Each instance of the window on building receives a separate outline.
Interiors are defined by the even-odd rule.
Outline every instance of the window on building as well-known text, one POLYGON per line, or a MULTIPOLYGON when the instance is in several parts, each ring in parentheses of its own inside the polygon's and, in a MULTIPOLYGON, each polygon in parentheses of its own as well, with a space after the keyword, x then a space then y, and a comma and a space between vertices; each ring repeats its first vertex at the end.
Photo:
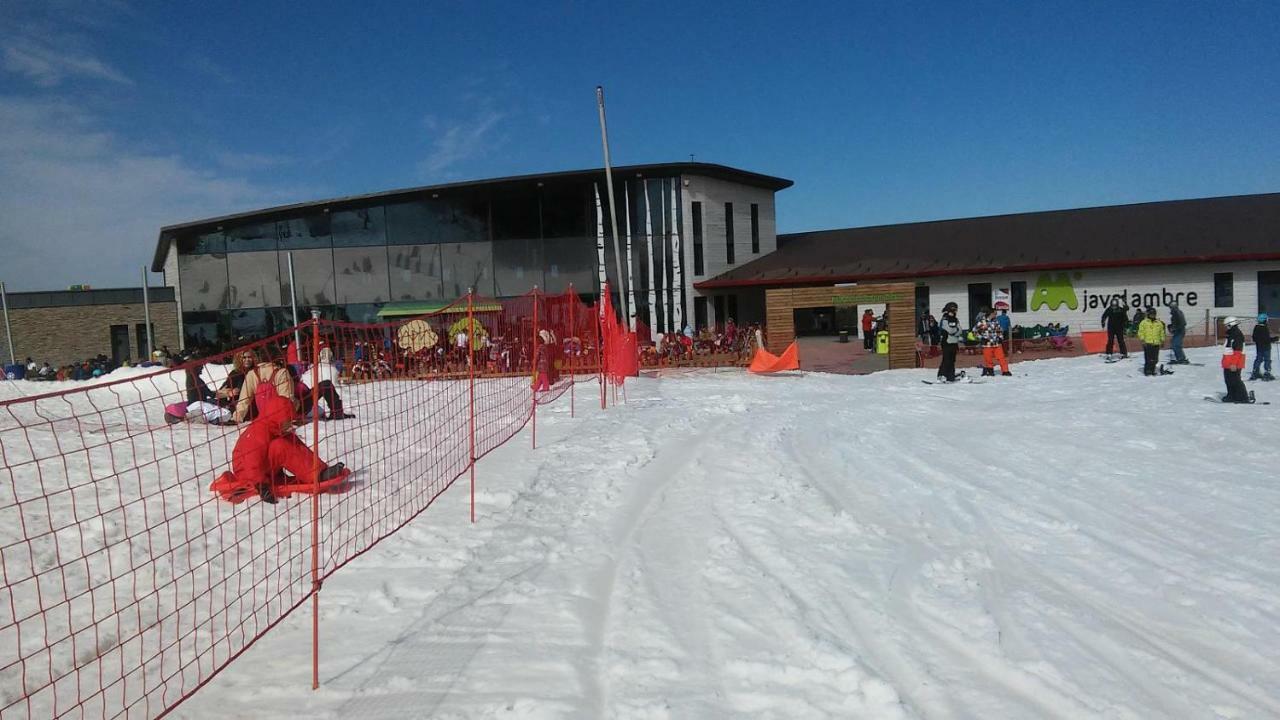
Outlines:
POLYGON ((721 327, 724 322, 726 314, 725 301, 725 296, 719 295, 714 297, 714 311, 716 316, 715 323, 717 327, 721 327))
POLYGON ((1214 306, 1220 308, 1233 307, 1234 302, 1233 279, 1233 273, 1214 273, 1214 306))
POLYGON ((751 238, 752 250, 753 254, 760 254, 759 216, 759 205, 753 202, 750 206, 751 238))
MULTIPOLYGON (((138 353, 137 357, 141 360, 149 359, 153 348, 151 348, 147 341, 147 327, 145 323, 137 323, 135 326, 135 334, 138 353)), ((154 339, 154 322, 152 325, 152 336, 154 339)))
POLYGON ((726 247, 726 262, 731 265, 735 263, 733 213, 733 203, 725 203, 725 225, 726 247))
POLYGON ((1027 283, 1024 281, 1013 281, 1011 285, 1010 293, 1011 309, 1012 312, 1027 312, 1027 283))
POLYGON ((739 319, 738 310, 737 295, 731 295, 727 297, 727 314, 725 321, 729 319, 734 319, 736 323, 739 319))
MULTIPOLYGON (((702 203, 696 201, 691 203, 692 210, 693 238, 694 274, 699 276, 704 274, 703 235, 702 203)), ((703 301, 704 317, 705 319, 705 298, 698 298, 703 301)))
POLYGON ((694 297, 694 328, 697 330, 707 327, 708 319, 708 301, 707 297, 694 297))

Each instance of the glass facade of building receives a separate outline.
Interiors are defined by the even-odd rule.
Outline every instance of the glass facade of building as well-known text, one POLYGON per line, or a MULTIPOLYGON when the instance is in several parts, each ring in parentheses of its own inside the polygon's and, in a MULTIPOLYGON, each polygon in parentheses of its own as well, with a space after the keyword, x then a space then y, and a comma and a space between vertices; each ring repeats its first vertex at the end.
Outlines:
MULTIPOLYGON (((290 297, 295 294, 301 314, 315 307, 327 317, 360 322, 373 321, 383 304, 402 301, 446 301, 463 297, 471 286, 479 295, 501 298, 518 296, 538 287, 549 293, 561 293, 571 286, 589 300, 598 293, 599 272, 595 184, 592 180, 545 181, 445 189, 361 206, 308 207, 295 216, 225 222, 220 228, 176 236, 178 280, 187 346, 221 345, 269 335, 291 325, 290 297), (296 290, 289 286, 288 255, 292 254, 296 290)), ((617 184, 620 233, 631 237, 631 274, 639 317, 653 327, 670 317, 672 304, 682 302, 684 290, 673 279, 675 240, 680 224, 678 178, 636 178, 617 184)), ((603 221, 610 284, 616 288, 607 208, 603 221)))

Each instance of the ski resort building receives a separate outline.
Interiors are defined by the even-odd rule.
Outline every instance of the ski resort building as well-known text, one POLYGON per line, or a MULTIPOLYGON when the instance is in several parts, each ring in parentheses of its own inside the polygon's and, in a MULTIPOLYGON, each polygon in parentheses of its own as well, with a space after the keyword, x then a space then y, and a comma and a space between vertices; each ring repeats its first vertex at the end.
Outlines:
MULTIPOLYGON (((1058 324, 1075 329, 1097 330, 1104 306, 1115 297, 1128 307, 1164 308, 1176 300, 1185 312, 1191 332, 1210 331, 1219 318, 1231 315, 1251 318, 1261 311, 1280 316, 1280 193, 1275 193, 1018 214, 779 235, 777 251, 694 284, 696 291, 712 296, 713 307, 737 305, 746 321, 762 318, 766 289, 893 281, 914 281, 916 313, 939 312, 944 303, 955 301, 966 323, 982 308, 1007 307, 1015 325, 1058 324)), ((856 327, 857 306, 834 306, 807 311, 797 324, 822 333, 856 327)))
MULTIPOLYGON (((1146 203, 776 235, 775 193, 791 186, 791 180, 703 162, 615 167, 615 200, 624 279, 633 320, 659 332, 724 323, 765 321, 765 290, 890 281, 914 283, 917 313, 936 313, 948 300, 957 302, 966 321, 982 307, 1006 307, 1018 326, 1055 323, 1074 329, 1096 329, 1103 306, 1116 297, 1129 307, 1181 305, 1192 328, 1206 331, 1225 315, 1251 317, 1263 310, 1280 316, 1280 193, 1146 203)), ((471 287, 482 297, 513 298, 537 287, 548 293, 579 292, 590 303, 607 280, 621 308, 604 171, 593 169, 437 185, 304 203, 184 223, 161 228, 152 265, 175 290, 181 333, 188 343, 226 342, 270 334, 291 324, 290 300, 338 319, 369 321, 403 312, 422 312, 458 299, 471 287), (287 266, 291 256, 297 288, 291 291, 287 266)), ((835 306, 797 311, 796 323, 819 333, 855 327, 860 307, 835 306)))
MULTIPOLYGON (((604 171, 599 169, 523 176, 413 188, 278 207, 168 226, 160 230, 151 268, 175 289, 182 334, 188 344, 218 344, 267 335, 291 325, 291 298, 303 309, 318 308, 328 317, 367 322, 396 314, 397 308, 419 313, 465 296, 470 287, 481 297, 516 297, 537 287, 548 293, 577 292, 592 302, 607 279, 616 296, 618 282, 604 171), (296 288, 291 288, 288 265, 291 257, 296 288)), ((677 331, 687 323, 705 324, 736 311, 733 295, 721 296, 718 309, 694 285, 776 250, 774 193, 792 185, 790 180, 707 163, 674 163, 614 168, 615 205, 632 317, 656 331, 677 331)))

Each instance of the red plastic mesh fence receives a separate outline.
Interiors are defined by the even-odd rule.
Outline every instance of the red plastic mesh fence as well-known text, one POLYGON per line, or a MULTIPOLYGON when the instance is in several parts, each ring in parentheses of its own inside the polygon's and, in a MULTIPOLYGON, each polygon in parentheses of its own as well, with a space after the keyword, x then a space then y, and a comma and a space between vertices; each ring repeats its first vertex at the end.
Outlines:
POLYGON ((0 718, 95 717, 157 717, 174 708, 314 593, 313 579, 322 580, 424 511, 481 457, 519 433, 539 403, 558 397, 578 378, 594 383, 597 314, 576 297, 533 294, 512 300, 464 299, 428 316, 376 326, 317 320, 229 353, 172 369, 140 369, 119 381, 0 402, 0 718), (254 415, 257 404, 248 376, 293 399, 298 412, 312 415, 296 432, 326 465, 342 461, 352 473, 344 482, 315 497, 281 485, 278 504, 263 503, 254 493, 233 504, 209 489, 214 478, 227 469, 244 424, 221 424, 254 415), (549 388, 534 395, 533 382, 540 352, 548 354, 549 388))

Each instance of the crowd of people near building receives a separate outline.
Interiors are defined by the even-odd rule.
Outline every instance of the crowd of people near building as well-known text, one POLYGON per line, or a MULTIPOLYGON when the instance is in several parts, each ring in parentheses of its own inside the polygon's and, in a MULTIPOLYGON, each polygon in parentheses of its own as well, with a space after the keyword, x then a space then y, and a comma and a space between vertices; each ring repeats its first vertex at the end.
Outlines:
POLYGON ((641 342, 639 363, 643 367, 659 367, 719 360, 732 365, 744 364, 750 361, 755 349, 763 347, 763 328, 759 323, 753 323, 740 326, 732 318, 728 318, 722 326, 711 325, 696 329, 687 323, 679 333, 657 333, 653 337, 651 342, 641 342))
POLYGON ((55 366, 47 361, 37 364, 30 356, 22 363, 23 371, 22 379, 34 382, 57 381, 81 381, 94 379, 112 372, 118 368, 139 367, 154 367, 167 366, 169 362, 168 347, 154 352, 151 359, 135 364, 127 358, 118 363, 111 358, 103 354, 81 360, 55 366))

